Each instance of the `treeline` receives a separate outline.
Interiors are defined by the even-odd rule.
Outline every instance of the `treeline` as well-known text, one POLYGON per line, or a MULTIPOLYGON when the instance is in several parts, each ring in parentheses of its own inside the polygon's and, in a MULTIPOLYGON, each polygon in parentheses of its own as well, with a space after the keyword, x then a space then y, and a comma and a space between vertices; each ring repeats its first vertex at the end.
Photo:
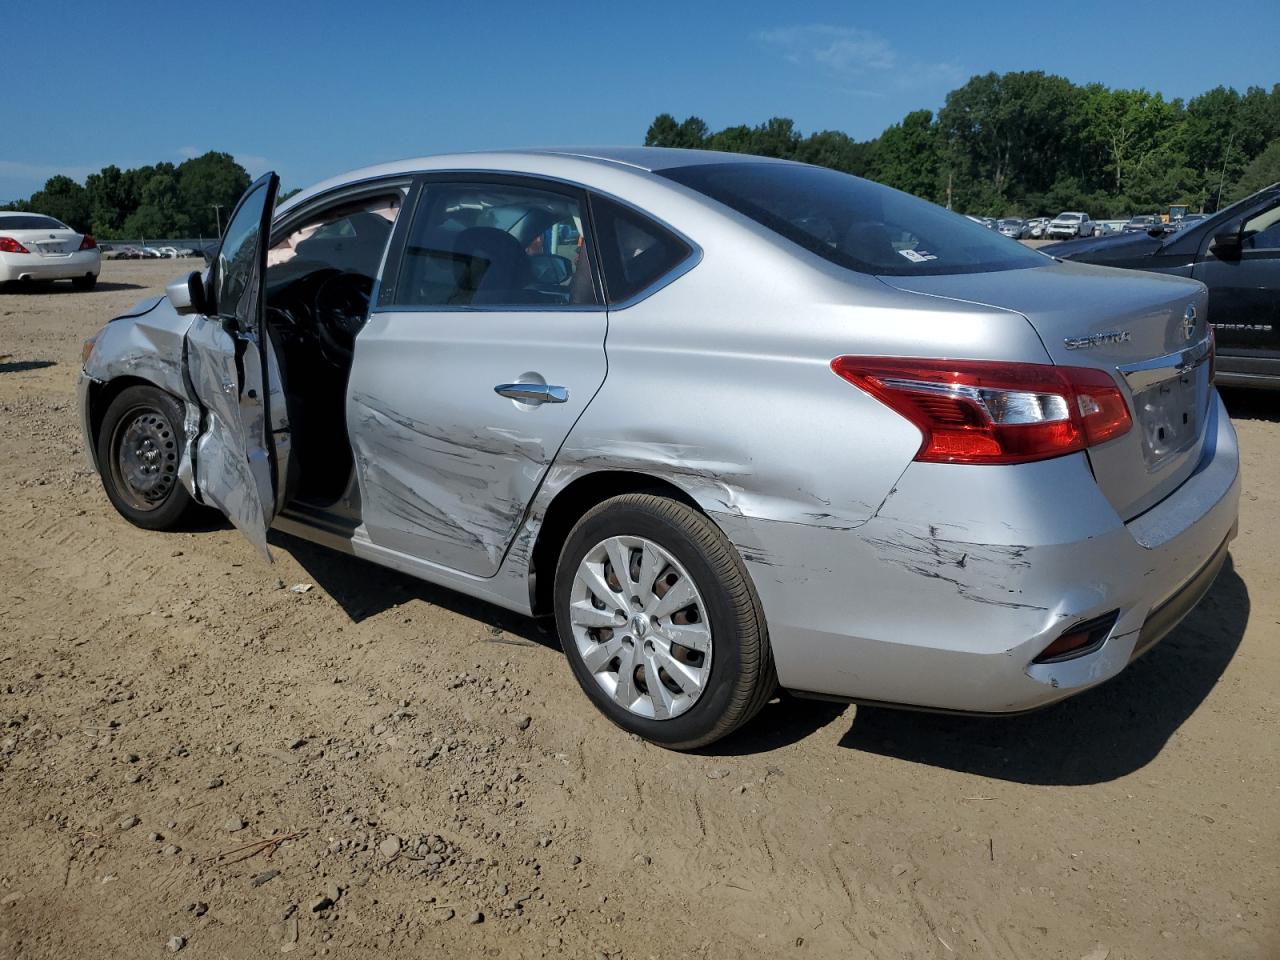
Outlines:
POLYGON ((91 233, 99 239, 154 237, 217 237, 219 218, 223 226, 235 203, 251 182, 248 173, 230 154, 212 151, 177 164, 165 162, 124 170, 112 164, 87 177, 84 186, 62 174, 49 179, 43 188, 26 200, 14 201, 7 208, 45 214, 57 218, 77 230, 91 233))
POLYGON ((804 161, 867 177, 970 214, 1052 215, 1064 210, 1087 210, 1096 218, 1160 211, 1173 203, 1188 203, 1198 210, 1210 210, 1280 179, 1280 84, 1239 91, 1220 86, 1185 102, 1142 90, 1111 89, 1097 83, 1081 87, 1064 78, 1034 71, 975 76, 949 95, 940 111, 915 110, 871 141, 858 141, 837 130, 802 135, 789 118, 774 118, 756 126, 739 125, 712 132, 698 116, 679 121, 664 112, 652 122, 645 139, 647 145, 721 150, 804 161))

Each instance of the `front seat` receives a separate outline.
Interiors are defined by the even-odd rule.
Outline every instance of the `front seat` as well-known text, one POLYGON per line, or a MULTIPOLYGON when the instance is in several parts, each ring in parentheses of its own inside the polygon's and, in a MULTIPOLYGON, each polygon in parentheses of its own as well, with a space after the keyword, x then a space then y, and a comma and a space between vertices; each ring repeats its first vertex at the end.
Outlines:
POLYGON ((462 262, 459 302, 475 304, 528 302, 532 296, 528 288, 534 279, 528 257, 519 241, 504 231, 491 227, 471 227, 460 232, 454 243, 454 251, 462 262))

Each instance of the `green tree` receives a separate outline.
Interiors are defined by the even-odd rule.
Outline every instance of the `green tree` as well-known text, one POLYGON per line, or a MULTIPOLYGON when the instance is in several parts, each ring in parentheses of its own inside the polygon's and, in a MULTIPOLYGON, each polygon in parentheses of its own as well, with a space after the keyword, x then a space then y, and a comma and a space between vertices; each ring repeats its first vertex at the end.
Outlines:
POLYGON ((1147 167, 1157 162, 1162 155, 1167 159, 1175 135, 1178 118, 1178 106, 1165 101, 1161 95, 1143 90, 1110 90, 1095 83, 1087 88, 1084 109, 1090 139, 1105 158, 1105 168, 1112 179, 1110 186, 1114 195, 1125 196, 1126 189, 1150 173, 1147 167))
POLYGON ((155 165, 151 175, 142 188, 139 207, 126 219, 123 227, 124 233, 132 237, 158 237, 181 236, 190 233, 191 224, 180 195, 179 178, 175 167, 167 162, 155 165))
POLYGON ((90 174, 86 179, 85 188, 88 200, 91 233, 100 238, 111 238, 120 236, 124 221, 136 205, 131 197, 124 173, 116 165, 109 165, 96 174, 90 174))
POLYGON ((753 148, 751 152, 761 156, 788 159, 794 157, 802 137, 795 128, 794 121, 788 118, 772 117, 753 131, 753 148))
POLYGON ((827 130, 812 134, 800 141, 793 156, 794 160, 826 167, 859 176, 867 176, 871 164, 873 147, 869 142, 856 141, 843 132, 827 130))
POLYGON ((216 236, 218 217, 215 205, 220 207, 223 220, 228 215, 238 199, 250 185, 250 177, 245 170, 230 154, 210 151, 201 156, 184 161, 177 169, 178 203, 188 231, 204 236, 216 236))
POLYGON ((645 145, 652 146, 683 148, 704 148, 708 133, 707 125, 701 118, 691 116, 678 123, 672 115, 664 113, 655 118, 646 135, 645 145))
POLYGON ((1280 139, 1276 139, 1248 164, 1241 176, 1232 186, 1228 194, 1228 203, 1243 198, 1264 188, 1280 182, 1280 139))
POLYGON ((78 231, 88 232, 90 223, 90 213, 88 197, 84 188, 69 177, 61 175, 56 175, 48 180, 42 189, 33 194, 27 204, 29 210, 47 215, 59 220, 78 231))
POLYGON ((644 146, 671 147, 676 145, 680 125, 670 113, 662 113, 657 116, 648 129, 644 142, 644 146))
POLYGON ((886 129, 877 142, 874 150, 873 173, 875 179, 885 184, 930 200, 936 199, 939 187, 940 161, 937 130, 930 110, 919 110, 908 114, 902 122, 886 129))

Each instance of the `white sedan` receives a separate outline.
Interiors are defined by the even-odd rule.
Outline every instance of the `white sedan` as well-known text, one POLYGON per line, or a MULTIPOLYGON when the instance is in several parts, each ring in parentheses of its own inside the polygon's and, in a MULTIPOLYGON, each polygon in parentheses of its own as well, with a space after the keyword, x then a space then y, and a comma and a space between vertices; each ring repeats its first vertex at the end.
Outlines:
POLYGON ((12 282, 50 281, 69 278, 76 289, 89 290, 95 285, 101 266, 100 251, 92 235, 79 233, 52 217, 36 214, 0 211, 0 285, 12 282))

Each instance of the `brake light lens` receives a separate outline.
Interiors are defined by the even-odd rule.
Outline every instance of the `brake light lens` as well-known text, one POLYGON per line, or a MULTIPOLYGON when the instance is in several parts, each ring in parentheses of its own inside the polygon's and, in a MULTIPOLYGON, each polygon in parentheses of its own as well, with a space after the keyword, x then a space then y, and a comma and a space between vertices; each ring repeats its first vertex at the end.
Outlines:
POLYGON ((1128 407, 1113 377, 1099 369, 1014 362, 843 356, 831 361, 834 373, 871 394, 917 426, 924 436, 915 460, 929 462, 1007 464, 1047 459, 1086 449, 1124 434, 1133 425, 1128 407))
POLYGON ((81 251, 95 249, 97 245, 95 238, 89 234, 84 234, 79 248, 81 251))
POLYGON ((4 237, 0 236, 0 252, 26 254, 30 252, 23 244, 9 237, 4 237))

